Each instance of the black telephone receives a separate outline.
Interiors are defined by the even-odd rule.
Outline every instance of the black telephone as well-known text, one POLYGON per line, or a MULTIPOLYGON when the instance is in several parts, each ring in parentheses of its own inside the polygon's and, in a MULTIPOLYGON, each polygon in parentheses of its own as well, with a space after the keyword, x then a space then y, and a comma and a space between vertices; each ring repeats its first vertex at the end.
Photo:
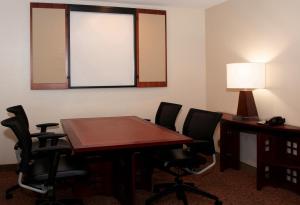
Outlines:
POLYGON ((274 117, 273 117, 269 120, 266 121, 266 124, 269 125, 273 126, 278 125, 283 125, 285 122, 285 118, 284 118, 280 116, 276 116, 274 117))

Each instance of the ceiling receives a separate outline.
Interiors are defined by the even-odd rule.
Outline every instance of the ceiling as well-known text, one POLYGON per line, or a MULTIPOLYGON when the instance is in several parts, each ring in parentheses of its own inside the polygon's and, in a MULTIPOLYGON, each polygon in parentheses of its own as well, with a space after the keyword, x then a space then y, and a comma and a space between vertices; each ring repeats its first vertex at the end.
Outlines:
POLYGON ((109 2, 122 3, 133 4, 146 5, 161 6, 165 6, 184 7, 196 7, 207 8, 214 5, 219 4, 227 0, 100 0, 98 1, 109 2))

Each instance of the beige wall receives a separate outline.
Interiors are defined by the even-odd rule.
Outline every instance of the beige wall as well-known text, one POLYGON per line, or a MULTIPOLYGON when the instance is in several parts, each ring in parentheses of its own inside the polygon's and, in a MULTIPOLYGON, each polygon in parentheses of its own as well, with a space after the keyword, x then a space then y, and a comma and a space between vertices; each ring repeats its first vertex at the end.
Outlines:
MULTIPOLYGON (((300 74, 300 29, 299 24, 300 14, 299 10, 300 6, 300 0, 229 0, 224 3, 206 10, 206 52, 207 74, 207 104, 209 109, 232 113, 236 113, 238 98, 238 92, 226 91, 226 63, 243 62, 267 62, 267 89, 253 91, 260 117, 265 119, 275 115, 281 115, 286 118, 287 123, 300 126, 300 97, 299 92, 300 82, 299 78, 300 74)), ((251 164, 255 163, 255 156, 256 144, 253 136, 243 135, 242 146, 242 160, 251 164)))
MULTIPOLYGON (((30 90, 30 44, 29 19, 30 13, 29 4, 29 0, 5 0, 1 2, 0 13, 0 46, 0 92, 1 96, 0 107, 0 120, 7 118, 9 114, 4 110, 9 106, 17 104, 23 104, 28 114, 32 131, 36 131, 33 125, 39 122, 57 121, 62 118, 99 116, 128 115, 136 115, 145 118, 153 118, 160 101, 171 101, 183 104, 184 106, 177 122, 178 129, 180 130, 189 107, 206 108, 206 77, 204 60, 204 10, 198 9, 160 8, 167 10, 168 47, 168 88, 129 88, 95 89, 51 90, 30 90)), ((0 164, 7 164, 16 162, 13 150, 14 138, 9 131, 0 125, 0 164)), ((105 5, 113 5, 108 3, 102 4, 97 1, 64 1, 70 3, 98 4, 105 5)), ((46 2, 64 2, 49 0, 46 2)))

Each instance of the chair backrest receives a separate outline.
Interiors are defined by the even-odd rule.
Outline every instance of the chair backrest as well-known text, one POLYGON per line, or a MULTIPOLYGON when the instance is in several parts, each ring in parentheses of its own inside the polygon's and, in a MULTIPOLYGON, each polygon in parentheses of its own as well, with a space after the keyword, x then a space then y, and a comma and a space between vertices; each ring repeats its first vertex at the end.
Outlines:
POLYGON ((182 106, 183 105, 171 103, 165 102, 161 102, 158 109, 156 114, 155 121, 156 124, 167 128, 175 131, 176 129, 175 125, 176 119, 180 110, 182 106))
POLYGON ((18 140, 19 146, 21 150, 21 156, 20 154, 21 160, 19 166, 19 170, 24 173, 26 173, 29 169, 29 165, 32 158, 31 154, 32 142, 30 136, 29 130, 21 123, 19 121, 17 117, 12 117, 2 121, 1 124, 6 127, 10 128, 14 133, 18 140))
POLYGON ((190 109, 185 120, 183 128, 183 134, 190 137, 194 139, 195 143, 188 145, 192 151, 199 152, 207 155, 211 155, 215 153, 215 150, 213 137, 215 129, 220 120, 222 116, 222 113, 208 111, 196 109, 192 108, 193 109, 190 109))
POLYGON ((7 108, 7 111, 14 114, 18 119, 19 117, 20 122, 24 123, 24 124, 28 129, 29 127, 29 122, 26 114, 24 109, 23 109, 22 105, 17 105, 15 106, 14 106, 7 108))

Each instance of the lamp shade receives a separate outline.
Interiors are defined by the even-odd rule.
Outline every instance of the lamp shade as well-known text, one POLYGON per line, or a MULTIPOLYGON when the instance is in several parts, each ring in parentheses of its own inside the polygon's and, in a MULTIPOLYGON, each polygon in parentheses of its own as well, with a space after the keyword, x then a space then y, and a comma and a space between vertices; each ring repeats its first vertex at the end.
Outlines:
POLYGON ((263 63, 232 63, 226 65, 227 69, 227 88, 234 89, 248 89, 265 88, 265 64, 263 63))

